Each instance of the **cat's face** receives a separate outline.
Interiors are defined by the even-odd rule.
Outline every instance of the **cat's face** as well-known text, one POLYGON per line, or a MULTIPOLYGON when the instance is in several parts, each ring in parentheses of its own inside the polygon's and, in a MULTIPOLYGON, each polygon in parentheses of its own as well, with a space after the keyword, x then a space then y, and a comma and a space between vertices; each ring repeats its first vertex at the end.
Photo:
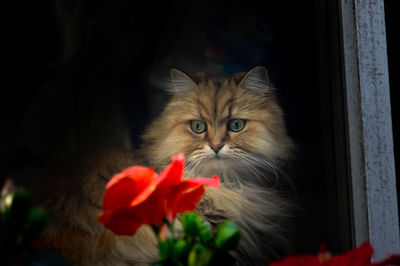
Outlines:
POLYGON ((262 168, 274 167, 276 162, 287 157, 292 144, 286 133, 282 117, 282 113, 276 102, 272 89, 269 87, 266 70, 261 67, 256 67, 240 79, 235 78, 220 80, 206 80, 195 82, 186 75, 176 69, 171 71, 172 80, 174 84, 173 91, 173 96, 162 115, 152 123, 144 137, 145 147, 149 149, 152 161, 157 165, 167 164, 171 156, 183 152, 186 157, 188 175, 195 176, 201 175, 206 176, 217 174, 224 176, 233 176, 239 172, 246 172, 252 175, 261 175, 262 168))

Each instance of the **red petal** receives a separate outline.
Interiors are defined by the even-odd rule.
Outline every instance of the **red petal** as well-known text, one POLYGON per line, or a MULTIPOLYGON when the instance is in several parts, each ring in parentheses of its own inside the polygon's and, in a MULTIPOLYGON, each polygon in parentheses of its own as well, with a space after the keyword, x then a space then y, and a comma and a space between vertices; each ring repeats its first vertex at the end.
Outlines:
POLYGON ((103 211, 99 214, 98 219, 99 223, 104 224, 108 222, 110 215, 107 214, 107 213, 103 211))
POLYGON ((371 265, 371 258, 373 253, 373 249, 371 245, 367 242, 366 242, 361 245, 361 246, 341 255, 337 255, 332 257, 330 261, 330 265, 351 266, 364 266, 371 265))
POLYGON ((205 191, 204 186, 199 186, 199 187, 192 190, 188 192, 186 192, 180 195, 180 196, 176 202, 174 207, 175 213, 179 213, 187 211, 191 211, 194 210, 200 201, 205 191))
POLYGON ((169 214, 169 219, 175 218, 176 214, 182 212, 194 210, 200 201, 202 196, 204 193, 204 185, 208 185, 214 187, 219 187, 220 181, 218 176, 214 176, 213 178, 189 178, 181 182, 177 185, 171 188, 167 196, 167 205, 166 207, 169 214))
POLYGON ((186 179, 182 182, 181 183, 185 182, 189 182, 193 184, 201 185, 201 184, 216 188, 218 188, 220 185, 220 180, 218 176, 215 175, 211 178, 188 178, 186 179))
POLYGON ((184 155, 180 153, 177 157, 172 157, 172 161, 159 176, 150 168, 137 166, 126 169, 122 173, 115 175, 111 181, 107 184, 103 204, 104 211, 99 215, 99 222, 102 223, 116 234, 129 235, 135 234, 139 227, 143 224, 154 224, 161 225, 163 218, 167 217, 171 219, 175 217, 177 213, 195 209, 205 191, 204 186, 219 187, 220 181, 218 177, 208 178, 192 178, 182 181, 182 177, 184 169, 184 155))
POLYGON ((135 187, 135 182, 129 178, 124 176, 123 178, 119 178, 118 182, 106 189, 103 200, 103 210, 115 210, 122 207, 127 207, 131 200, 136 196, 131 192, 135 187))
POLYGON ((139 182, 140 180, 145 181, 146 179, 149 184, 151 180, 147 179, 152 177, 154 173, 154 171, 152 168, 140 166, 132 166, 113 176, 113 178, 107 183, 106 188, 107 189, 119 182, 120 178, 128 177, 138 181, 139 182))
POLYGON ((319 259, 319 256, 306 255, 294 256, 292 255, 288 256, 282 260, 271 263, 270 266, 312 266, 316 265, 343 266, 366 266, 377 265, 381 266, 381 264, 371 264, 371 258, 373 251, 372 246, 366 242, 359 247, 348 252, 344 254, 332 256, 330 260, 322 263, 319 259))
POLYGON ((160 175, 164 181, 162 181, 162 186, 165 187, 169 187, 178 184, 182 179, 184 168, 184 162, 185 158, 183 153, 182 153, 177 156, 173 156, 171 164, 168 165, 160 174, 160 175))
POLYGON ((205 190, 203 185, 199 185, 195 183, 187 182, 184 181, 178 185, 171 189, 171 190, 167 197, 167 207, 168 219, 173 220, 177 213, 194 210, 200 201, 203 194, 204 194, 205 190))
POLYGON ((167 215, 166 208, 166 195, 164 192, 157 189, 153 194, 142 203, 132 208, 135 212, 138 217, 145 223, 150 225, 154 224, 161 225, 163 220, 167 215))
POLYGON ((130 202, 129 206, 132 207, 137 205, 141 203, 147 199, 156 189, 160 191, 159 184, 162 182, 168 177, 164 175, 164 176, 158 175, 160 176, 156 176, 150 184, 142 190, 140 194, 130 202))
POLYGON ((110 230, 115 234, 120 235, 126 235, 130 236, 134 235, 143 223, 143 222, 140 218, 135 211, 129 208, 123 208, 111 213, 101 213, 98 219, 100 223, 104 224, 105 227, 110 230))
POLYGON ((181 194, 188 193, 190 189, 195 189, 200 186, 207 185, 213 187, 219 187, 220 183, 219 177, 217 176, 212 177, 214 178, 189 178, 184 180, 175 186, 171 187, 171 191, 168 196, 168 201, 171 202, 173 201, 173 197, 175 196, 179 196, 181 194))
POLYGON ((103 209, 107 211, 129 206, 130 202, 142 193, 151 183, 156 176, 152 168, 143 167, 139 166, 133 166, 116 175, 107 183, 104 197, 103 202, 103 209))

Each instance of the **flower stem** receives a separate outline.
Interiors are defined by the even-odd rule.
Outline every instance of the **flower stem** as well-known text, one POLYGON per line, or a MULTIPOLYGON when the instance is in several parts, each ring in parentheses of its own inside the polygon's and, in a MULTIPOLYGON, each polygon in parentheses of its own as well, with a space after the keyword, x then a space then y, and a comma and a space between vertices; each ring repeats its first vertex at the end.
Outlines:
POLYGON ((165 218, 164 221, 164 222, 167 226, 171 234, 171 238, 174 240, 175 240, 175 229, 174 231, 173 221, 172 224, 169 220, 165 218))

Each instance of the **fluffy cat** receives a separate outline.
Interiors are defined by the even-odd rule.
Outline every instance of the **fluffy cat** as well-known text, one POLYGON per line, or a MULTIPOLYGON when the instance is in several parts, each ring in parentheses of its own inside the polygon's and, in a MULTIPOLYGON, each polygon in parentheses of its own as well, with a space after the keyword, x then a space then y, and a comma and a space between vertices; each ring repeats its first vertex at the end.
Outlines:
POLYGON ((288 220, 291 206, 280 191, 281 180, 288 181, 280 169, 282 163, 289 159, 293 145, 291 139, 287 136, 282 113, 268 79, 267 70, 259 66, 246 73, 240 73, 228 78, 214 78, 208 79, 203 75, 196 75, 191 77, 176 69, 171 70, 172 85, 170 91, 172 96, 161 115, 150 124, 144 134, 142 148, 137 151, 113 151, 74 166, 70 172, 64 172, 46 192, 43 203, 52 216, 52 221, 39 242, 40 246, 55 250, 80 265, 146 265, 159 259, 156 241, 150 230, 144 225, 134 237, 120 237, 114 235, 97 222, 97 217, 100 211, 104 187, 108 179, 117 172, 129 166, 138 164, 154 167, 158 173, 170 162, 171 156, 183 152, 186 158, 186 167, 185 176, 204 177, 218 174, 223 182, 220 189, 208 189, 196 210, 213 225, 227 219, 234 221, 243 234, 239 247, 234 253, 238 265, 267 265, 268 261, 278 258, 289 246, 285 224, 288 220))

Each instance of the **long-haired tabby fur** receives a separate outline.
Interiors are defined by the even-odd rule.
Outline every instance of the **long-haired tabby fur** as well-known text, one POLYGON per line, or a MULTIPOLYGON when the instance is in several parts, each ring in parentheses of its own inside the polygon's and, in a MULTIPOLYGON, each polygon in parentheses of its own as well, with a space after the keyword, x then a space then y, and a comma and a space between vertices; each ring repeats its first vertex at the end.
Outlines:
POLYGON ((171 156, 183 152, 186 157, 186 167, 185 176, 205 177, 217 174, 223 181, 220 189, 208 189, 196 210, 213 225, 227 219, 234 221, 242 233, 242 239, 238 248, 233 254, 239 265, 267 265, 268 261, 278 258, 289 246, 284 225, 288 219, 290 206, 280 192, 278 184, 280 179, 287 179, 282 173, 281 166, 290 156, 290 152, 293 145, 286 133, 282 112, 275 98, 274 91, 269 82, 266 70, 262 67, 256 67, 247 73, 239 73, 230 78, 206 79, 204 75, 189 76, 176 69, 171 70, 171 99, 160 116, 150 123, 144 135, 142 148, 137 151, 113 151, 87 161, 83 161, 69 172, 64 172, 46 192, 43 202, 52 216, 52 221, 38 243, 43 247, 55 250, 79 265, 145 265, 158 260, 157 242, 147 226, 143 226, 134 237, 115 236, 96 221, 100 211, 105 184, 112 175, 125 168, 137 164, 150 166, 159 172, 170 162, 171 156), (195 132, 191 125, 192 121, 200 121, 207 126, 195 132), (240 130, 229 128, 232 119, 241 119, 240 130))

